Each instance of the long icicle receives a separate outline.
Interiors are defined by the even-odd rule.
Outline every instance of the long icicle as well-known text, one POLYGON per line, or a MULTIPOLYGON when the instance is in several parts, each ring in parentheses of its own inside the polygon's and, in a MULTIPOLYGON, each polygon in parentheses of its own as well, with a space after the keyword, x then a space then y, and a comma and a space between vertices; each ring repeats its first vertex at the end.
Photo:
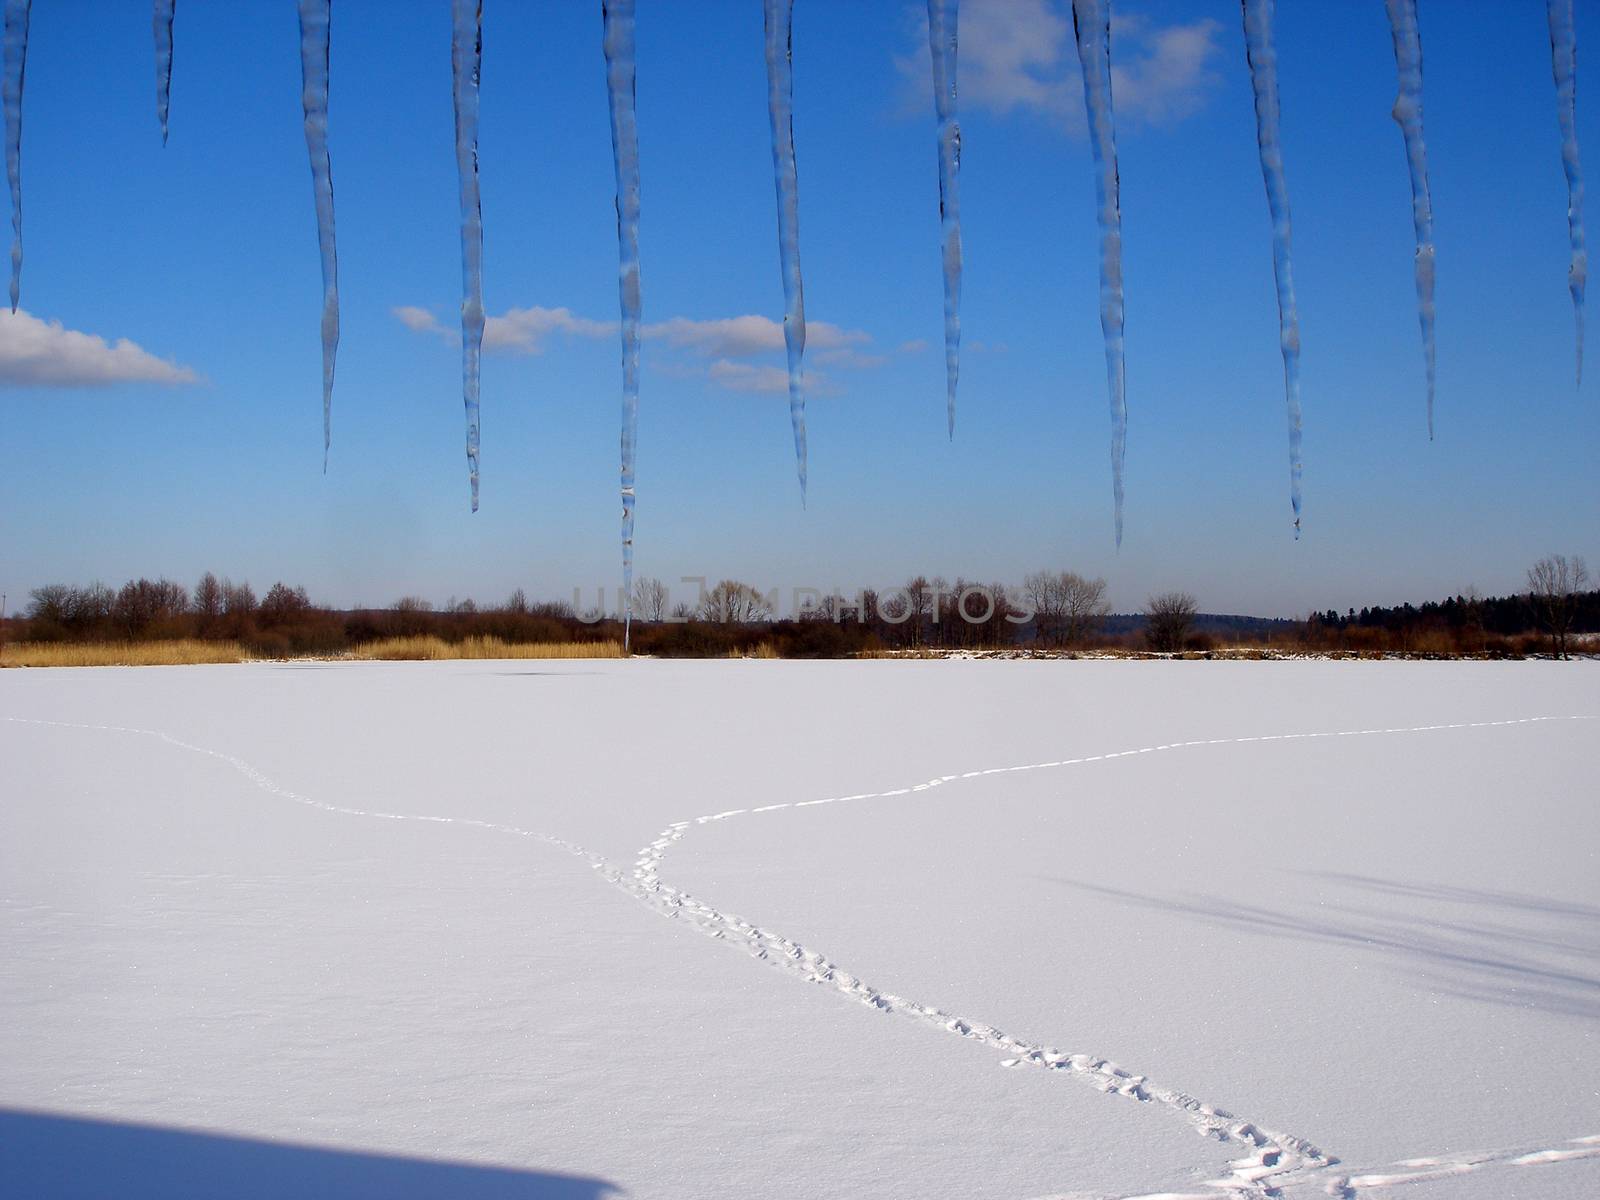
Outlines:
POLYGON ((31 4, 31 0, 5 0, 3 54, 3 101, 6 143, 5 155, 12 209, 13 243, 11 255, 10 299, 12 311, 16 312, 19 304, 22 257, 22 202, 20 168, 22 104, 31 4))
POLYGON ((942 266, 944 290, 944 327, 947 382, 947 418, 948 434, 953 440, 959 367, 962 252, 959 206, 959 182, 961 138, 957 114, 957 60, 959 0, 928 0, 927 5, 935 107, 938 125, 940 215, 942 227, 942 266))
POLYGON ((478 159, 479 93, 481 62, 482 0, 452 0, 453 29, 452 50, 453 99, 458 175, 463 292, 462 307, 463 396, 466 424, 466 449, 469 472, 471 511, 479 509, 480 369, 485 317, 482 292, 482 229, 478 159))
POLYGON ((313 181, 324 297, 321 331, 323 374, 324 473, 331 443, 331 405, 337 347, 339 339, 339 312, 333 188, 328 143, 328 113, 331 0, 299 0, 304 124, 313 181))
POLYGON ((1576 326, 1576 380, 1581 385, 1583 358, 1584 307, 1587 271, 1587 261, 1582 214, 1583 184, 1575 122, 1576 46, 1573 0, 1546 0, 1552 52, 1552 63, 1558 101, 1558 117, 1562 142, 1562 160, 1569 196, 1568 214, 1571 257, 1569 268, 1569 288, 1574 306, 1576 326))
POLYGON ((602 0, 605 57, 616 188, 622 357, 621 466, 621 536, 623 579, 621 603, 624 620, 624 651, 630 649, 631 637, 636 435, 637 429, 641 307, 639 248, 640 185, 635 99, 635 0, 602 0))
POLYGON ((1414 268, 1420 328, 1425 352, 1427 423, 1430 441, 1434 436, 1435 363, 1435 250, 1433 242, 1433 222, 1423 125, 1423 92, 1422 57, 1416 0, 1385 0, 1392 33, 1398 78, 1398 93, 1392 114, 1403 134, 1411 186, 1415 240, 1414 268))
POLYGON ((1100 234, 1100 312, 1107 369, 1112 435, 1111 451, 1116 545, 1121 546, 1123 533, 1124 465, 1127 423, 1124 346, 1124 308, 1119 176, 1115 138, 1110 55, 1110 0, 1073 0, 1074 31, 1082 71, 1089 132, 1096 169, 1096 188, 1100 234))
POLYGON ((1273 229, 1273 256, 1284 370, 1290 456, 1291 495, 1296 539, 1301 532, 1302 420, 1299 390, 1300 338, 1292 271, 1291 228, 1288 188, 1279 137, 1280 116, 1275 53, 1272 40, 1275 0, 1241 0, 1248 63, 1254 96, 1259 154, 1273 229))
POLYGON ((157 114, 162 133, 163 145, 167 145, 171 79, 173 59, 173 30, 176 0, 154 0, 153 11, 153 30, 156 58, 157 86, 157 114))
POLYGON ((769 116, 777 198, 780 254, 785 302, 784 330, 787 356, 790 408, 803 506, 807 489, 807 444, 802 362, 806 338, 802 276, 799 253, 797 168, 792 125, 792 50, 791 43, 793 0, 765 0, 765 53, 768 81, 769 116))

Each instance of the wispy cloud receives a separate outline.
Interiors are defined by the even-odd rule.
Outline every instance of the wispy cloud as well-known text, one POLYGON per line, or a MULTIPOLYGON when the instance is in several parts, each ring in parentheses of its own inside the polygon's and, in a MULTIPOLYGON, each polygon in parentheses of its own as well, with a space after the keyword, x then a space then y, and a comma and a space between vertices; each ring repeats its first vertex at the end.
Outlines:
MULTIPOLYGON (((683 354, 660 363, 661 369, 678 377, 703 379, 725 390, 746 393, 786 393, 788 376, 784 367, 744 360, 780 356, 786 351, 782 323, 762 315, 748 314, 733 317, 700 319, 677 317, 643 326, 642 336, 683 354)), ((552 335, 587 338, 616 337, 617 324, 575 316, 569 309, 536 306, 487 317, 484 350, 541 354, 552 335)), ((885 364, 887 357, 871 352, 872 335, 824 321, 810 321, 807 327, 808 362, 844 370, 871 369, 885 364)), ((411 331, 458 343, 459 332, 443 323, 431 310, 406 304, 390 310, 411 331)), ((807 391, 820 396, 838 391, 825 372, 807 371, 807 391)))
MULTIPOLYGON (((699 320, 679 317, 644 326, 642 333, 648 338, 660 338, 677 347, 693 350, 710 357, 748 357, 785 350, 783 326, 780 322, 761 315, 743 315, 734 317, 699 320)), ((859 330, 847 330, 825 321, 809 321, 807 325, 807 350, 826 352, 867 345, 872 340, 869 334, 859 330)))
MULTIPOLYGON (((1004 116, 1019 111, 1047 117, 1078 133, 1084 129, 1082 87, 1068 0, 970 0, 961 7, 959 85, 962 106, 1004 116)), ((1112 19, 1112 86, 1118 121, 1123 124, 1169 125, 1188 117, 1204 105, 1219 79, 1221 25, 1210 17, 1163 25, 1139 14, 1119 14, 1112 19)), ((929 106, 930 70, 926 34, 919 8, 908 16, 912 48, 895 60, 906 81, 907 104, 919 112, 929 106)))
POLYGON ((787 371, 781 367, 732 361, 728 359, 717 359, 706 368, 706 375, 712 381, 729 390, 747 392, 779 394, 786 392, 788 387, 787 371))
POLYGON ((14 313, 0 307, 0 386, 98 387, 130 382, 185 384, 199 382, 193 369, 152 355, 125 337, 112 343, 100 336, 65 328, 59 320, 45 321, 21 309, 14 313))
MULTIPOLYGON (((503 315, 486 317, 483 343, 485 351, 500 351, 535 355, 542 353, 549 338, 555 334, 588 338, 616 337, 617 323, 592 320, 574 315, 569 309, 533 306, 528 308, 511 308, 503 315)), ((430 310, 416 306, 404 305, 392 308, 392 315, 413 332, 435 335, 451 341, 459 341, 460 334, 456 328, 447 326, 430 310)))

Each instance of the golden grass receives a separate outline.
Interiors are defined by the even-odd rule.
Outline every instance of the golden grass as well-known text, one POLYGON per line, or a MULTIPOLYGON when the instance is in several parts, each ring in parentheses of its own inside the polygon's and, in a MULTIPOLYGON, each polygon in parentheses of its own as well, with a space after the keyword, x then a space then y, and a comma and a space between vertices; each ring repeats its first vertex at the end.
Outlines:
POLYGON ((509 643, 493 637, 471 637, 454 644, 431 634, 380 640, 355 647, 350 654, 357 659, 401 661, 472 659, 611 659, 624 657, 621 644, 613 641, 546 643, 509 643))
POLYGON ((70 667, 180 665, 241 662, 247 657, 244 647, 235 642, 214 642, 191 639, 130 643, 18 643, 0 646, 0 667, 70 667))
POLYGON ((746 650, 733 649, 729 651, 727 657, 731 659, 777 659, 782 657, 773 643, 768 641, 760 643, 746 650))

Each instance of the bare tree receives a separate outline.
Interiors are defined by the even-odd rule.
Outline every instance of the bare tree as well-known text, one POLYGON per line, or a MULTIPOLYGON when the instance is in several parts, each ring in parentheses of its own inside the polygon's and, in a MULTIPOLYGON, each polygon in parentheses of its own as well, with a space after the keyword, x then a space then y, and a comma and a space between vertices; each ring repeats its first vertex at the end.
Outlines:
POLYGON ((633 592, 633 610, 635 618, 647 622, 660 622, 666 618, 669 605, 669 590, 667 585, 657 578, 646 576, 635 581, 633 592))
POLYGON ((1145 611, 1147 618, 1145 636, 1153 651, 1169 653, 1181 650, 1197 613, 1197 601, 1193 595, 1179 591, 1170 591, 1148 597, 1145 611))
POLYGON ((703 596, 697 611, 698 618, 703 621, 726 625, 737 625, 772 619, 772 608, 767 599, 753 586, 733 580, 723 580, 703 596))
POLYGON ((1558 554, 1545 557, 1528 569, 1527 576, 1530 603, 1540 624, 1551 636, 1554 653, 1560 658, 1569 658, 1569 638, 1577 607, 1576 596, 1588 588, 1589 578, 1586 563, 1582 557, 1569 558, 1558 554))
POLYGON ((222 582, 223 606, 224 613, 230 616, 244 617, 253 616, 257 607, 257 597, 247 581, 236 585, 229 579, 224 578, 222 582))
POLYGON ((1041 642, 1052 643, 1060 640, 1063 622, 1057 574, 1049 571, 1037 571, 1026 576, 1023 582, 1022 592, 1033 615, 1035 635, 1041 642))
POLYGON ((1029 575, 1024 579, 1023 591, 1034 614, 1036 634, 1043 641, 1076 645, 1085 642, 1111 610, 1105 596, 1107 585, 1103 578, 1088 579, 1074 572, 1039 571, 1029 575))
POLYGON ((137 638, 159 623, 170 622, 188 609, 188 591, 180 585, 165 579, 153 582, 142 578, 125 584, 118 593, 112 607, 112 616, 120 632, 130 638, 137 638))
POLYGON ((305 616, 313 607, 308 595, 303 587, 290 587, 280 581, 274 584, 263 597, 260 606, 261 625, 270 628, 275 626, 291 624, 305 616))
POLYGON ((193 608, 198 618, 198 629, 203 636, 209 633, 221 617, 224 609, 224 595, 223 588, 214 573, 208 571, 201 578, 193 591, 193 608))
POLYGON ((518 615, 523 615, 529 612, 529 603, 525 592, 521 587, 517 587, 511 594, 503 607, 503 611, 518 615))
POLYGON ((1059 578, 1065 640, 1068 645, 1081 645, 1095 632, 1111 610, 1106 597, 1107 584, 1103 578, 1088 579, 1073 572, 1065 572, 1059 578))

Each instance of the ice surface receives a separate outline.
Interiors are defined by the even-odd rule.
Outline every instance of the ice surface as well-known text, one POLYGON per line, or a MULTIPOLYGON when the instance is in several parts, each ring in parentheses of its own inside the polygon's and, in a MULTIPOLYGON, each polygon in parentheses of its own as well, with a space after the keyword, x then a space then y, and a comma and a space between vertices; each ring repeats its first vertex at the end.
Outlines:
POLYGON ((1302 424, 1300 393, 1300 335, 1292 272, 1291 227, 1288 187, 1280 139, 1280 112, 1277 81, 1277 63, 1273 40, 1274 0, 1241 0, 1248 61, 1254 97, 1259 153, 1272 224, 1274 274, 1280 323, 1280 343, 1284 364, 1290 459, 1291 500, 1296 538, 1301 530, 1302 424))
POLYGON ((328 142, 329 61, 330 40, 330 0, 299 0, 304 127, 312 173, 324 296, 321 328, 323 379, 324 471, 331 442, 331 404, 339 330, 339 310, 334 215, 334 198, 328 142))
POLYGON ((475 513, 479 508, 480 370, 485 318, 482 285, 482 223, 478 173, 478 141, 482 0, 453 0, 452 68, 463 281, 462 319, 463 387, 471 508, 475 513))
POLYGON ((793 133, 792 17, 794 0, 764 0, 765 54, 768 82, 768 106, 777 201, 780 260, 785 300, 784 330, 787 360, 791 419, 795 444, 799 484, 803 504, 807 488, 807 440, 802 365, 806 336, 803 289, 799 247, 797 166, 793 133))
POLYGON ((1581 385, 1583 349, 1583 312, 1587 271, 1587 262, 1582 214, 1583 184, 1576 130, 1575 90, 1577 66, 1573 0, 1547 0, 1547 12, 1552 50, 1552 62, 1558 102, 1558 115, 1562 145, 1562 162, 1568 188, 1568 212, 1571 259, 1569 269, 1569 288, 1574 306, 1577 341, 1576 378, 1581 385))
POLYGON ((22 204, 20 166, 22 119, 22 106, 31 5, 31 0, 4 0, 3 80, 0 84, 3 100, 6 145, 5 152, 12 211, 13 243, 11 254, 10 298, 12 311, 16 313, 19 303, 22 256, 22 204))
POLYGON ((625 647, 630 640, 631 628, 636 451, 641 314, 642 306, 639 249, 639 225, 641 193, 635 98, 635 0, 603 0, 604 47, 616 189, 622 353, 621 470, 621 535, 623 578, 621 593, 625 647))
MULTIPOLYGON (((1600 685, 1583 663, 1330 663, 588 662, 325 664, 0 673, 0 719, 0 739, 7 770, 0 839, 0 1108, 477 1164, 605 1181, 640 1197, 1256 1195, 1254 1175, 1296 1200, 1332 1194, 1580 1199, 1600 1185, 1595 1105, 1599 889, 1588 854, 1600 831, 1587 784, 1600 685), (619 751, 607 734, 622 694, 650 716, 619 751), (473 746, 475 789, 459 788, 461 746, 473 746)), ((0 1137, 0 1183, 117 1170, 118 1160, 59 1162, 0 1137)), ((155 1195, 102 1180, 68 1194, 155 1195)))
POLYGON ((157 84, 157 114, 162 133, 163 145, 167 144, 171 80, 173 57, 173 29, 176 0, 154 0, 152 25, 155 47, 157 84))
POLYGON ((1097 218, 1100 230, 1100 311, 1105 350, 1112 431, 1111 455, 1114 497, 1114 527, 1116 544, 1120 547, 1123 535, 1124 469, 1127 422, 1125 387, 1123 278, 1119 175, 1116 150, 1110 57, 1111 0, 1073 0, 1074 30, 1082 72, 1090 139, 1096 167, 1097 218))
POLYGON ((1434 433, 1435 351, 1435 250, 1433 242, 1433 217, 1429 190, 1423 122, 1422 53, 1415 0, 1385 0, 1393 38, 1399 89, 1392 115, 1402 130, 1410 179, 1416 247, 1414 266, 1419 318, 1426 362, 1426 411, 1430 441, 1434 433))
POLYGON ((947 422, 949 437, 954 433, 959 365, 962 252, 959 207, 959 184, 961 137, 957 113, 957 67, 959 0, 928 0, 929 37, 935 104, 938 125, 940 208, 942 231, 941 261, 944 287, 944 328, 947 382, 947 422))

